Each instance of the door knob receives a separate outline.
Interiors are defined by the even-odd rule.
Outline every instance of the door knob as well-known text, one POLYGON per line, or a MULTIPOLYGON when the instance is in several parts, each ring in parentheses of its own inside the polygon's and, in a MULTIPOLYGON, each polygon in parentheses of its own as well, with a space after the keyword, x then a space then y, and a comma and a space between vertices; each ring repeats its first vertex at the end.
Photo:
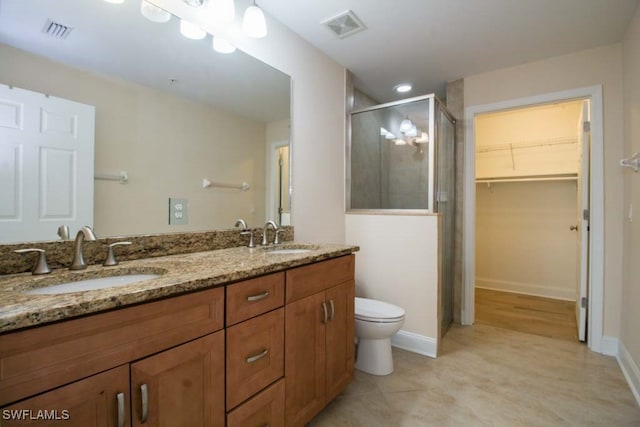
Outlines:
POLYGON ((576 224, 575 226, 571 226, 569 227, 570 231, 576 231, 578 230, 578 226, 576 224))

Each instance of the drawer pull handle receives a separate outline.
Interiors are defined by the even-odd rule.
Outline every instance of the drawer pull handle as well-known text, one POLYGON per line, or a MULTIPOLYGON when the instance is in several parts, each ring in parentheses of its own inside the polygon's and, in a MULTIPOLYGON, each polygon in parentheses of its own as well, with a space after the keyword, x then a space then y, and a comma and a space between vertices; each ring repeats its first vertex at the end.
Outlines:
POLYGON ((125 425, 125 408, 124 393, 121 392, 116 395, 117 401, 118 421, 117 426, 120 427, 124 427, 125 425))
POLYGON ((247 299, 248 302, 252 302, 261 300, 269 296, 270 295, 269 291, 265 291, 261 293, 260 294, 248 296, 247 299))
POLYGON ((147 421, 148 417, 148 389, 146 384, 142 384, 140 387, 142 404, 141 423, 145 423, 147 421))
POLYGON ((323 322, 325 325, 328 321, 328 312, 326 302, 322 302, 323 316, 323 322))
POLYGON ((335 312, 334 301, 332 300, 329 301, 330 307, 330 315, 329 320, 332 321, 334 320, 335 316, 335 312))
POLYGON ((253 356, 247 357, 246 362, 249 363, 253 363, 261 359, 267 355, 269 351, 268 349, 264 349, 261 353, 258 354, 253 356))

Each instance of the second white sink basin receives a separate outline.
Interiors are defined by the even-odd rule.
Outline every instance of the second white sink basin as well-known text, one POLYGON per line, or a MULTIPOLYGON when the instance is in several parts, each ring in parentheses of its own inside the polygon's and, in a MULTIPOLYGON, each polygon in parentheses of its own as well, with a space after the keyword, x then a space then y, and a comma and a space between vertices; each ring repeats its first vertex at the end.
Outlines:
POLYGON ((60 294, 101 289, 128 285, 134 283, 159 277, 161 274, 127 274, 124 275, 87 279, 79 281, 69 282, 46 286, 29 290, 24 293, 28 294, 47 294, 60 294))

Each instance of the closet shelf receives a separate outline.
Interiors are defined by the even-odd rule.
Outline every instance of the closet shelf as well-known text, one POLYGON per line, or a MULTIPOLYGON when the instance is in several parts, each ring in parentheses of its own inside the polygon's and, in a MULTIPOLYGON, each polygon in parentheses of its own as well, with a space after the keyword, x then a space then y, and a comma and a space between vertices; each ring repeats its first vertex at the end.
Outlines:
POLYGON ((519 182, 542 181, 561 181, 570 180, 577 181, 578 177, 577 173, 569 173, 565 174, 559 174, 537 175, 510 176, 498 177, 492 177, 482 178, 476 179, 476 183, 486 183, 509 182, 519 182))

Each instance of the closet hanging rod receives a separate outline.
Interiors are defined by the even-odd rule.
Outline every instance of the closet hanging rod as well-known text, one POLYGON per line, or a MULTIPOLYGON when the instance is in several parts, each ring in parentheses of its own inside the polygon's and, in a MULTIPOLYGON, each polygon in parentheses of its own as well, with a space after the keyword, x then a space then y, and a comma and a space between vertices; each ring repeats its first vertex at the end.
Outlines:
POLYGON ((557 138, 544 140, 524 142, 516 142, 501 144, 489 145, 476 148, 476 152, 479 153, 495 151, 500 151, 517 149, 536 148, 548 146, 568 145, 577 144, 578 140, 574 137, 565 137, 563 138, 557 138))
POLYGON ((556 181, 573 180, 577 180, 578 178, 577 174, 573 173, 567 174, 561 174, 539 175, 527 175, 516 177, 494 177, 482 178, 476 179, 476 183, 486 183, 509 182, 521 182, 544 181, 556 181))

